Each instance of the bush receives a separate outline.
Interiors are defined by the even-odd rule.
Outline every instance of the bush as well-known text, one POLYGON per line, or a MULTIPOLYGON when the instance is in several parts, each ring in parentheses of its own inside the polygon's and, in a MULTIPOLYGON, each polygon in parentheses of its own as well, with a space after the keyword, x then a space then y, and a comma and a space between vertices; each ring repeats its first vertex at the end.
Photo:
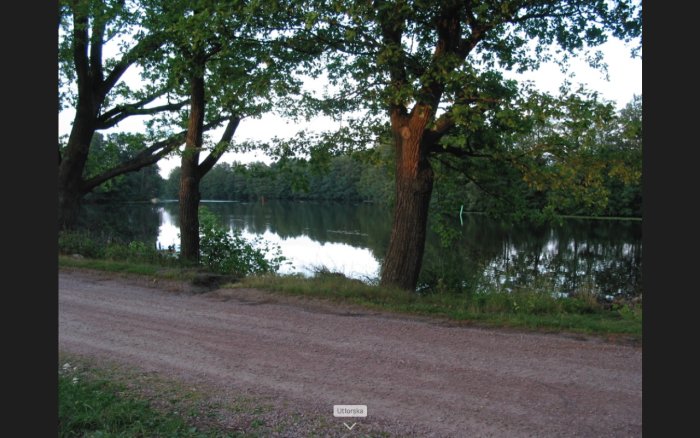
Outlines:
POLYGON ((622 303, 624 304, 614 304, 611 309, 616 312, 623 319, 633 321, 642 321, 642 306, 635 306, 628 304, 622 303))
POLYGON ((64 231, 59 233, 58 239, 59 247, 59 253, 68 255, 79 254, 84 257, 94 259, 107 259, 111 260, 149 263, 163 265, 169 265, 177 263, 177 257, 167 253, 159 251, 153 245, 143 242, 137 241, 133 241, 127 244, 115 241, 109 242, 96 237, 85 231, 64 231))
POLYGON ((129 257, 129 252, 128 245, 119 243, 112 243, 106 248, 105 253, 105 258, 112 260, 127 260, 129 257))
POLYGON ((591 314, 599 311, 603 308, 598 302, 595 294, 588 292, 582 292, 574 295, 562 301, 564 311, 568 313, 581 314, 591 314))
POLYGON ((128 244, 114 243, 109 244, 105 251, 105 258, 113 260, 123 260, 133 262, 139 262, 159 264, 168 264, 177 262, 177 258, 163 252, 157 250, 155 247, 139 241, 133 241, 128 244))
POLYGON ((160 262, 163 256, 155 247, 151 245, 147 245, 143 242, 137 241, 132 241, 127 246, 129 254, 129 259, 140 261, 149 262, 160 262))
POLYGON ((59 233, 58 240, 58 245, 59 253, 71 255, 74 254, 79 254, 88 258, 102 258, 105 254, 105 243, 101 242, 90 235, 90 233, 82 231, 63 231, 59 233))
POLYGON ((229 234, 228 230, 219 224, 214 214, 204 207, 200 207, 199 211, 200 221, 200 263, 213 272, 241 276, 256 274, 275 273, 286 259, 282 256, 279 246, 273 246, 261 238, 257 238, 250 242, 243 238, 239 230, 234 230, 233 235, 229 234))

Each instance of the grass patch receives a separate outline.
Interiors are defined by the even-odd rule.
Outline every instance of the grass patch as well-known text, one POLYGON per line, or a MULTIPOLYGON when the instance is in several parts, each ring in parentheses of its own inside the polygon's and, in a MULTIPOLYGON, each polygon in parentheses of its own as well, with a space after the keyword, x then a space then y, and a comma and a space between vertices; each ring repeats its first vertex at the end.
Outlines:
POLYGON ((598 216, 576 215, 560 215, 560 217, 565 218, 577 219, 596 220, 602 220, 623 221, 642 221, 642 217, 629 217, 607 216, 598 216))
MULTIPOLYGON (((328 413, 301 412, 276 399, 234 393, 229 390, 223 391, 190 381, 174 380, 153 372, 146 372, 123 364, 60 351, 59 356, 59 437, 101 437, 226 438, 233 437, 302 436, 317 437, 338 436, 339 423, 328 417, 328 413)), ((389 437, 383 430, 371 427, 368 435, 362 434, 357 436, 389 437)))
POLYGON ((64 363, 59 370, 59 437, 203 437, 224 437, 245 436, 225 433, 218 431, 203 431, 189 424, 180 416, 159 411, 151 407, 148 401, 129 392, 124 385, 78 371, 78 367, 74 367, 69 363, 64 363))
POLYGON ((164 251, 156 249, 155 242, 151 244, 139 241, 121 242, 105 236, 95 235, 85 231, 60 231, 58 237, 58 244, 59 254, 72 255, 93 259, 103 259, 117 261, 124 261, 164 266, 176 266, 181 264, 173 251, 164 251))
POLYGON ((363 306, 371 309, 427 316, 441 317, 460 322, 475 322, 483 325, 533 329, 548 331, 565 331, 589 334, 612 334, 627 335, 641 341, 642 331, 642 307, 619 306, 607 309, 597 303, 592 296, 556 298, 546 293, 531 291, 522 291, 515 293, 498 292, 475 294, 434 293, 430 294, 418 294, 396 289, 389 289, 365 284, 357 280, 348 279, 336 274, 326 274, 310 278, 299 276, 267 276, 249 277, 230 287, 242 287, 255 288, 284 293, 289 295, 310 297, 363 306))
POLYGON ((155 242, 130 241, 126 242, 116 240, 112 237, 83 231, 60 230, 58 238, 59 266, 80 268, 145 275, 177 280, 192 280, 200 274, 212 274, 233 278, 254 274, 274 273, 285 260, 281 254, 278 246, 272 246, 259 238, 248 243, 239 233, 232 237, 228 233, 228 229, 220 225, 212 214, 202 207, 200 211, 200 225, 201 244, 199 261, 183 261, 173 246, 163 250, 156 247, 155 242))
MULTIPOLYGON (((558 298, 542 291, 495 292, 474 294, 446 292, 421 294, 367 284, 355 279, 349 279, 340 274, 321 271, 315 277, 266 275, 245 277, 235 284, 223 285, 229 288, 255 288, 292 296, 315 298, 333 302, 356 305, 375 310, 444 318, 463 323, 477 323, 481 325, 531 329, 542 331, 560 331, 599 335, 623 335, 637 342, 642 340, 642 306, 617 305, 607 308, 599 304, 592 295, 558 298)), ((201 269, 167 267, 144 263, 59 256, 59 266, 133 274, 169 280, 192 282, 201 269)))
MULTIPOLYGON (((608 335, 625 335, 641 341, 642 331, 642 304, 629 305, 603 306, 590 294, 561 298, 553 296, 546 284, 534 284, 528 289, 511 292, 495 291, 476 293, 451 291, 447 286, 421 293, 416 293, 366 284, 320 267, 313 278, 299 276, 251 275, 233 287, 247 287, 356 305, 378 310, 439 317, 467 323, 551 331, 562 331, 608 335)), ((213 268, 204 266, 193 267, 182 264, 172 255, 140 242, 121 243, 100 241, 94 236, 77 232, 64 232, 59 235, 59 266, 133 274, 169 280, 194 282, 213 268)), ((225 255, 236 249, 227 242, 220 243, 221 248, 213 243, 214 254, 225 255)), ((243 258, 249 261, 262 257, 262 253, 254 253, 243 258)), ((244 273, 267 272, 267 269, 244 269, 244 273)), ((227 267, 224 271, 237 270, 227 267)))
MULTIPOLYGON (((64 255, 59 255, 59 266, 99 270, 103 271, 129 273, 143 275, 156 275, 163 274, 163 267, 159 265, 118 260, 95 259, 83 258, 76 258, 64 255)), ((170 276, 174 277, 174 269, 170 276)))

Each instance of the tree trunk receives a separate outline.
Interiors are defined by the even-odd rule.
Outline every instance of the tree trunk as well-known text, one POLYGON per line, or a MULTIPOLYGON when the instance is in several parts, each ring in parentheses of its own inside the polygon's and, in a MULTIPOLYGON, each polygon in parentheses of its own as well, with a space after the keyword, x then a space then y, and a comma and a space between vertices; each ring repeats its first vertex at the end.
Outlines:
POLYGON ((58 229, 69 229, 75 226, 81 199, 84 194, 82 183, 82 178, 89 151, 90 143, 95 131, 95 112, 93 106, 81 99, 78 104, 78 110, 75 116, 69 139, 58 168, 58 229))
POLYGON ((205 103, 204 78, 200 76, 196 76, 191 79, 191 100, 185 149, 181 161, 181 176, 179 194, 179 213, 181 241, 180 246, 180 256, 182 261, 194 263, 199 262, 199 229, 198 210, 200 198, 199 188, 201 177, 199 170, 199 151, 201 150, 205 103))
POLYGON ((392 127, 397 155, 396 160, 396 200, 391 234, 387 252, 382 266, 381 285, 395 287, 408 290, 415 290, 422 263, 425 244, 429 206, 433 185, 433 171, 427 156, 428 147, 423 140, 426 117, 414 117, 410 119, 392 114, 392 127))
POLYGON ((68 185, 61 185, 59 182, 58 197, 58 224, 59 230, 67 230, 75 227, 81 203, 82 195, 81 191, 68 185))

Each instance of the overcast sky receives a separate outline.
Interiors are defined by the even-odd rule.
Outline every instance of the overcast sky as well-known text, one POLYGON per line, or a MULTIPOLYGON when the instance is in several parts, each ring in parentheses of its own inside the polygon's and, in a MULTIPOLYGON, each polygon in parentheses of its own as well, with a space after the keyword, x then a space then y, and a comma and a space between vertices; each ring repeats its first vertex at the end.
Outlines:
MULTIPOLYGON (((589 67, 581 60, 574 60, 571 65, 571 70, 576 75, 571 80, 573 84, 584 83, 588 89, 598 91, 603 99, 614 101, 619 109, 624 107, 635 94, 642 95, 642 58, 631 58, 630 54, 631 46, 613 38, 601 47, 604 54, 604 60, 608 65, 609 82, 606 80, 603 73, 589 67)), ((319 118, 307 123, 288 122, 274 115, 267 115, 257 119, 246 119, 241 122, 234 137, 234 141, 253 140, 268 140, 275 136, 280 137, 290 137, 303 128, 318 129, 328 129, 331 122, 327 119, 319 118)), ((530 72, 512 77, 522 80, 532 80, 538 88, 555 94, 565 78, 556 65, 548 64, 536 72, 530 72)), ((219 162, 242 162, 261 161, 270 162, 269 158, 259 153, 252 152, 244 154, 226 153, 219 162)), ((66 134, 70 131, 73 111, 65 111, 59 114, 59 135, 66 134)), ((172 168, 179 166, 179 157, 174 157, 159 161, 158 165, 162 176, 166 177, 172 168)), ((142 125, 139 117, 131 117, 117 127, 123 130, 138 130, 142 125)), ((218 139, 223 128, 212 132, 212 138, 218 139)), ((138 78, 132 71, 131 77, 138 78)))

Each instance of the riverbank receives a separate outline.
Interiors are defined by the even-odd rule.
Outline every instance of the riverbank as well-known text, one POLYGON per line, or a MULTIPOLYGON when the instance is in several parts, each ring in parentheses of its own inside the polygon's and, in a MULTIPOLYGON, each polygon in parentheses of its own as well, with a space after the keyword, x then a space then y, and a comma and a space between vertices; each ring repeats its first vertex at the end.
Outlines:
POLYGON ((233 290, 238 289, 261 289, 274 294, 319 300, 332 304, 357 306, 371 310, 442 319, 455 324, 497 327, 544 332, 555 332, 601 336, 607 340, 642 343, 642 303, 606 306, 598 302, 594 296, 588 295, 569 297, 558 297, 546 291, 520 291, 516 293, 495 292, 469 295, 449 293, 418 294, 370 285, 332 273, 322 273, 312 278, 273 275, 243 278, 234 282, 224 277, 207 275, 198 270, 136 262, 91 259, 82 257, 59 256, 59 267, 89 269, 140 276, 144 279, 174 281, 193 286, 199 292, 217 288, 233 290))

